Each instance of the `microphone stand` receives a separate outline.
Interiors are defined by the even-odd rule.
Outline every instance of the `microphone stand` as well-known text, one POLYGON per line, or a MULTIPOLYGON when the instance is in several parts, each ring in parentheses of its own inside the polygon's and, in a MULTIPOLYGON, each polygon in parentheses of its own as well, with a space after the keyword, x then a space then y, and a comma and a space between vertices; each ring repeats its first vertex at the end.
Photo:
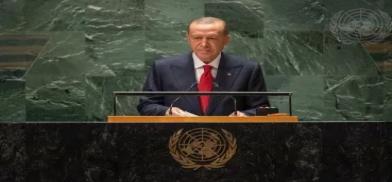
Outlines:
MULTIPOLYGON (((226 97, 230 97, 228 98, 232 99, 233 103, 234 113, 235 116, 238 116, 237 105, 237 101, 235 97, 231 95, 226 95, 226 97)), ((218 83, 214 82, 213 83, 214 87, 218 88, 219 89, 220 87, 218 83)))
MULTIPOLYGON (((169 115, 170 115, 174 114, 172 112, 173 105, 181 98, 182 98, 183 95, 180 95, 174 99, 170 105, 169 110, 169 115)), ((187 88, 186 91, 189 91, 197 85, 197 82, 195 82, 191 84, 189 88, 188 86, 188 90, 187 88)))

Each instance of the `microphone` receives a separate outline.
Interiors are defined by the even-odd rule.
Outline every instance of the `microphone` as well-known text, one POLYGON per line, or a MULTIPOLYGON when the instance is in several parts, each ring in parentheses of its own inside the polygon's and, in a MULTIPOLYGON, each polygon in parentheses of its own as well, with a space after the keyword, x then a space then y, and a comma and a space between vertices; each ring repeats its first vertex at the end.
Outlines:
MULTIPOLYGON (((172 115, 172 109, 174 104, 181 98, 182 98, 183 95, 180 95, 174 99, 171 103, 169 109, 169 115, 172 115)), ((191 84, 185 91, 189 91, 197 85, 197 82, 195 82, 191 84)))
MULTIPOLYGON (((234 111, 235 116, 239 115, 238 114, 237 109, 237 102, 236 98, 231 95, 227 95, 224 97, 229 97, 231 100, 232 98, 234 111)), ((219 88, 220 88, 219 84, 215 82, 213 82, 214 87, 219 88)))

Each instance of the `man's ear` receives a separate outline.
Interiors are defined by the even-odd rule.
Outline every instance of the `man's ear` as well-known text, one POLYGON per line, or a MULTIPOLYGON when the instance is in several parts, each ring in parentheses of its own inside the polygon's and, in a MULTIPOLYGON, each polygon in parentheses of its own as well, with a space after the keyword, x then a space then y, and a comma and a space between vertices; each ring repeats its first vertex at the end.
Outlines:
POLYGON ((225 40, 225 45, 226 45, 231 41, 231 37, 228 35, 226 35, 224 39, 225 39, 224 42, 225 40))
POLYGON ((189 43, 189 34, 190 33, 186 32, 185 37, 185 38, 189 43))
POLYGON ((188 33, 187 32, 185 37, 184 37, 188 44, 190 45, 190 38, 188 33))

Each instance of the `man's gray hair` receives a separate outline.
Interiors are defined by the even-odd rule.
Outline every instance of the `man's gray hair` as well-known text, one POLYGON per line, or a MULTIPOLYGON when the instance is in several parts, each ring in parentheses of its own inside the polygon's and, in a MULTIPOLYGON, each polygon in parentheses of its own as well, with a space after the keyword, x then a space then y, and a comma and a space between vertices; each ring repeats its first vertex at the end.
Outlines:
POLYGON ((189 34, 191 24, 195 23, 198 24, 212 24, 218 22, 222 22, 224 26, 223 31, 224 34, 227 35, 228 35, 229 32, 225 21, 219 18, 213 17, 203 17, 199 18, 191 20, 189 24, 188 23, 188 28, 187 30, 189 34))

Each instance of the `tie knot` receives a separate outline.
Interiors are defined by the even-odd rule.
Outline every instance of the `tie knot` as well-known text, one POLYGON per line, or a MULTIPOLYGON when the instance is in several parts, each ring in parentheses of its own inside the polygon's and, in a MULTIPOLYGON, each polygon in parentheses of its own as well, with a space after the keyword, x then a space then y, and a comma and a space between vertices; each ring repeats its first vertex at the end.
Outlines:
POLYGON ((205 72, 210 72, 212 68, 212 66, 208 65, 203 65, 204 71, 205 72))

